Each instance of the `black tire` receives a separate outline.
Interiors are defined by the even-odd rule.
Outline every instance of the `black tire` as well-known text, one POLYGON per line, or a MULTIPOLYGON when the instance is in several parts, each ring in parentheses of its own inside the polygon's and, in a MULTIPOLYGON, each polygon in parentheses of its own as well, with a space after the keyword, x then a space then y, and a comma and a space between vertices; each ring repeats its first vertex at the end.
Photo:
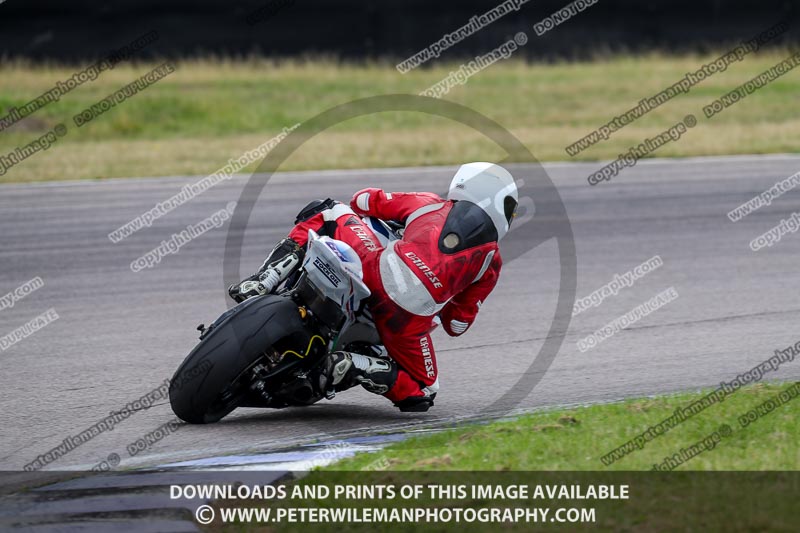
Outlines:
POLYGON ((175 373, 170 384, 169 396, 172 409, 181 420, 194 424, 204 424, 217 422, 237 407, 245 391, 237 389, 241 377, 261 359, 267 349, 289 336, 309 339, 310 335, 299 314, 297 305, 286 297, 267 295, 249 299, 223 315, 208 333, 185 359, 175 373))

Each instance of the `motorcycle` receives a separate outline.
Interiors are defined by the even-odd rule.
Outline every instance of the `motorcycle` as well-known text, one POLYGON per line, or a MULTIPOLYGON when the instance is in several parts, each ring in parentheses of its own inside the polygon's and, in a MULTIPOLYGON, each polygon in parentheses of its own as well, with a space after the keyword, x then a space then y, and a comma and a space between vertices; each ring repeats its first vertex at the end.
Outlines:
MULTIPOLYGON (((238 407, 274 408, 311 405, 325 398, 332 399, 336 392, 321 390, 319 379, 322 364, 330 352, 341 350, 385 357, 380 338, 364 305, 371 292, 364 283, 361 260, 351 247, 342 242, 310 231, 306 254, 300 268, 272 293, 250 298, 223 313, 209 326, 199 325, 200 341, 177 369, 170 383, 169 396, 172 409, 179 418, 188 423, 203 424, 218 422, 238 407)), ((372 229, 384 246, 401 236, 402 226, 365 216, 364 222, 372 229)))

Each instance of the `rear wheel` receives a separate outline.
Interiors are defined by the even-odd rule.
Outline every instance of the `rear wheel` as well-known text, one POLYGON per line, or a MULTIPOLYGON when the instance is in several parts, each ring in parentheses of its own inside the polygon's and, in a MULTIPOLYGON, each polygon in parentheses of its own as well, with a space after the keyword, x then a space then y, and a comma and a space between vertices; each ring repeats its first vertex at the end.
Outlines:
POLYGON ((177 416, 188 423, 201 424, 217 422, 240 405, 249 391, 253 369, 262 362, 271 367, 274 380, 279 380, 284 374, 288 376, 301 360, 297 359, 277 365, 269 356, 274 353, 273 346, 284 345, 289 339, 295 346, 307 341, 312 335, 301 319, 296 305, 288 298, 270 295, 247 300, 229 312, 222 321, 215 325, 186 358, 176 372, 170 384, 170 402, 173 410, 177 416))

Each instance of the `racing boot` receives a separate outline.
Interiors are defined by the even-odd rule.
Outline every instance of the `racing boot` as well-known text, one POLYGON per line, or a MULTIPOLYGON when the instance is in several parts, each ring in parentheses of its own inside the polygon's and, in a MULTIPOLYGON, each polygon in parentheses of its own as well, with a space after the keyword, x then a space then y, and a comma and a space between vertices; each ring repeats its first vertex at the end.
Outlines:
POLYGON ((336 393, 360 385, 369 392, 387 397, 403 412, 425 412, 432 406, 435 393, 429 394, 411 379, 407 373, 399 369, 396 363, 390 359, 340 351, 331 353, 326 360, 320 376, 320 389, 331 399, 336 393), (405 397, 401 399, 395 398, 399 394, 405 397), (406 389, 405 395, 399 389, 406 389), (403 382, 397 388, 398 381, 403 382))
POLYGON ((293 273, 302 262, 304 255, 304 251, 293 239, 287 238, 278 243, 256 273, 237 284, 231 285, 228 290, 230 296, 235 302, 239 303, 253 296, 268 294, 293 273))
POLYGON ((396 362, 387 359, 363 355, 362 354, 339 351, 330 354, 324 364, 320 378, 320 389, 326 392, 329 396, 333 393, 343 391, 360 384, 368 391, 375 394, 384 395, 389 391, 397 380, 398 370, 396 362))

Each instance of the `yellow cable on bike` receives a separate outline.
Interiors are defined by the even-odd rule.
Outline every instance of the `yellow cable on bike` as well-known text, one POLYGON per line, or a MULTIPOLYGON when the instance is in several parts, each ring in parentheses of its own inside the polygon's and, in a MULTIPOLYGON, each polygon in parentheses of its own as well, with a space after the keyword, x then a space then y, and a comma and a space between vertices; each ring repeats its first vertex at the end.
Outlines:
POLYGON ((309 344, 306 351, 302 355, 297 352, 292 350, 287 350, 281 355, 284 356, 287 354, 292 354, 302 359, 308 354, 315 339, 318 339, 324 343, 326 342, 321 336, 317 335, 313 335, 310 340, 309 344))

